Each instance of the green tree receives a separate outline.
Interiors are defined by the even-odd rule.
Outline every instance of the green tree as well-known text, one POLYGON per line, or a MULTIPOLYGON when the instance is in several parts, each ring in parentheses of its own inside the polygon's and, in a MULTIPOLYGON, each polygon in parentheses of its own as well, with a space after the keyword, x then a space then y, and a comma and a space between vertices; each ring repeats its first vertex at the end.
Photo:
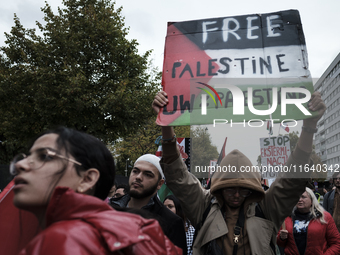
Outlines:
MULTIPOLYGON (((156 139, 161 135, 161 128, 155 124, 154 119, 150 119, 147 124, 143 125, 134 133, 116 142, 111 148, 116 159, 117 165, 117 172, 122 175, 125 175, 125 169, 128 169, 127 176, 132 168, 132 166, 136 159, 142 155, 148 153, 155 154, 159 146, 155 144, 156 139)), ((219 154, 217 150, 216 146, 212 145, 210 135, 204 127, 190 128, 190 126, 179 126, 174 129, 177 137, 192 137, 191 148, 191 161, 193 165, 209 166, 211 160, 217 159, 219 154)), ((199 178, 207 177, 208 173, 203 173, 202 175, 198 175, 199 178)))
POLYGON ((218 158, 219 154, 215 145, 212 145, 211 137, 207 129, 203 127, 198 127, 191 130, 191 136, 192 140, 191 145, 191 167, 192 165, 191 171, 199 178, 207 178, 209 173, 201 172, 199 173, 194 171, 193 167, 198 166, 210 166, 210 160, 214 160, 218 158))
MULTIPOLYGON (((158 137, 162 135, 161 132, 161 127, 156 125, 153 117, 147 123, 139 127, 137 131, 130 135, 116 142, 112 149, 114 152, 117 164, 117 172, 120 174, 125 175, 125 168, 129 171, 133 168, 131 167, 136 159, 142 155, 149 153, 154 155, 158 148, 158 146, 155 142, 158 137)), ((190 137, 190 126, 180 126, 176 128, 176 137, 190 137)))
POLYGON ((36 22, 41 35, 37 34, 35 29, 27 29, 22 26, 18 17, 14 16, 15 24, 12 28, 10 33, 6 33, 6 46, 0 47, 0 163, 8 163, 15 153, 23 148, 31 137, 48 128, 59 125, 63 125, 92 134, 105 142, 111 142, 132 132, 152 116, 150 105, 159 85, 160 77, 156 71, 150 69, 148 59, 150 51, 141 56, 137 52, 137 43, 134 39, 130 41, 125 38, 129 30, 125 26, 120 7, 115 9, 115 3, 108 0, 63 0, 64 7, 55 14, 47 3, 42 9, 44 13, 44 24, 36 22))

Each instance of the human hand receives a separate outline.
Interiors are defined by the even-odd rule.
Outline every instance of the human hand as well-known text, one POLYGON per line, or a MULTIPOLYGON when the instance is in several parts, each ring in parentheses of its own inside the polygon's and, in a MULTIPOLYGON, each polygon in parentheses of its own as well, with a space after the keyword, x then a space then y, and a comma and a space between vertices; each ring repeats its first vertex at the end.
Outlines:
POLYGON ((280 230, 280 239, 283 240, 287 239, 288 237, 288 231, 286 230, 280 230))
POLYGON ((152 102, 152 107, 156 114, 158 114, 160 112, 161 108, 168 104, 167 93, 164 91, 159 91, 155 97, 153 103, 152 102))
POLYGON ((318 91, 316 91, 312 94, 310 102, 308 104, 309 110, 318 112, 318 115, 312 118, 306 119, 303 120, 303 126, 313 128, 315 128, 318 121, 323 115, 326 109, 326 106, 323 101, 321 97, 321 93, 318 91))

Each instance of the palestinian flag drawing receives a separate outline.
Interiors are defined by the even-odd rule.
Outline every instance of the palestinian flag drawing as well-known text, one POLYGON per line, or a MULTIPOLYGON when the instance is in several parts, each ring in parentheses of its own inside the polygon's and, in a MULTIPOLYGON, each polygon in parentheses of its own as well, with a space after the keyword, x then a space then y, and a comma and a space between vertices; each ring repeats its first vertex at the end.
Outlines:
POLYGON ((303 119, 312 116, 307 110, 307 102, 313 90, 312 80, 308 67, 308 62, 305 39, 298 10, 289 10, 272 13, 206 19, 180 22, 169 22, 165 45, 162 84, 163 88, 168 94, 169 103, 160 113, 157 118, 157 124, 162 125, 175 125, 213 124, 214 119, 224 119, 235 122, 270 119, 270 114, 276 123, 286 119, 303 119))
MULTIPOLYGON (((177 142, 177 145, 181 156, 183 160, 187 166, 189 171, 190 171, 190 156, 191 142, 191 138, 176 138, 177 142)), ((155 154, 157 157, 162 158, 162 146, 163 145, 159 144, 158 148, 155 154)), ((155 143, 157 142, 158 138, 155 143)))

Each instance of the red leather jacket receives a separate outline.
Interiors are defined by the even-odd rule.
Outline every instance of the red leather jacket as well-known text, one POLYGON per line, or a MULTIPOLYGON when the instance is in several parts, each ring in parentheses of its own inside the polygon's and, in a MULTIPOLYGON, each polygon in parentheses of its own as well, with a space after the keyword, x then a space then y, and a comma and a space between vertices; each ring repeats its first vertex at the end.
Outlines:
POLYGON ((57 255, 64 255, 93 254, 97 255, 112 254, 153 254, 157 255, 162 254, 182 254, 181 249, 173 245, 163 233, 161 228, 156 220, 147 220, 137 215, 113 210, 110 206, 103 201, 91 196, 79 194, 68 188, 58 187, 55 191, 48 206, 46 214, 46 228, 37 235, 19 254, 42 255, 42 254, 57 255))
MULTIPOLYGON (((317 254, 332 255, 336 255, 340 254, 340 235, 337 229, 333 219, 329 213, 325 211, 324 213, 327 224, 322 224, 314 219, 311 220, 308 226, 307 231, 307 243, 305 253, 305 255, 313 255, 317 254)), ((285 247, 284 251, 285 255, 295 255, 299 254, 298 248, 297 248, 293 234, 293 223, 291 217, 287 217, 285 220, 286 229, 288 230, 288 238, 285 240, 281 240, 280 237, 279 232, 277 236, 277 244, 280 246, 285 247)))

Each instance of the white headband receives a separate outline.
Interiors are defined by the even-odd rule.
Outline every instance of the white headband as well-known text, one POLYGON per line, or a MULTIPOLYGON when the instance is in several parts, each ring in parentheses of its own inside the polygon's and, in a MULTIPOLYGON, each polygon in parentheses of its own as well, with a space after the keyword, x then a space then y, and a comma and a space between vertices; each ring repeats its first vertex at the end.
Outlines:
POLYGON ((152 154, 145 154, 138 158, 135 162, 136 164, 139 161, 145 161, 150 163, 155 166, 158 170, 163 180, 164 179, 165 179, 161 166, 159 162, 160 162, 160 158, 152 154))

